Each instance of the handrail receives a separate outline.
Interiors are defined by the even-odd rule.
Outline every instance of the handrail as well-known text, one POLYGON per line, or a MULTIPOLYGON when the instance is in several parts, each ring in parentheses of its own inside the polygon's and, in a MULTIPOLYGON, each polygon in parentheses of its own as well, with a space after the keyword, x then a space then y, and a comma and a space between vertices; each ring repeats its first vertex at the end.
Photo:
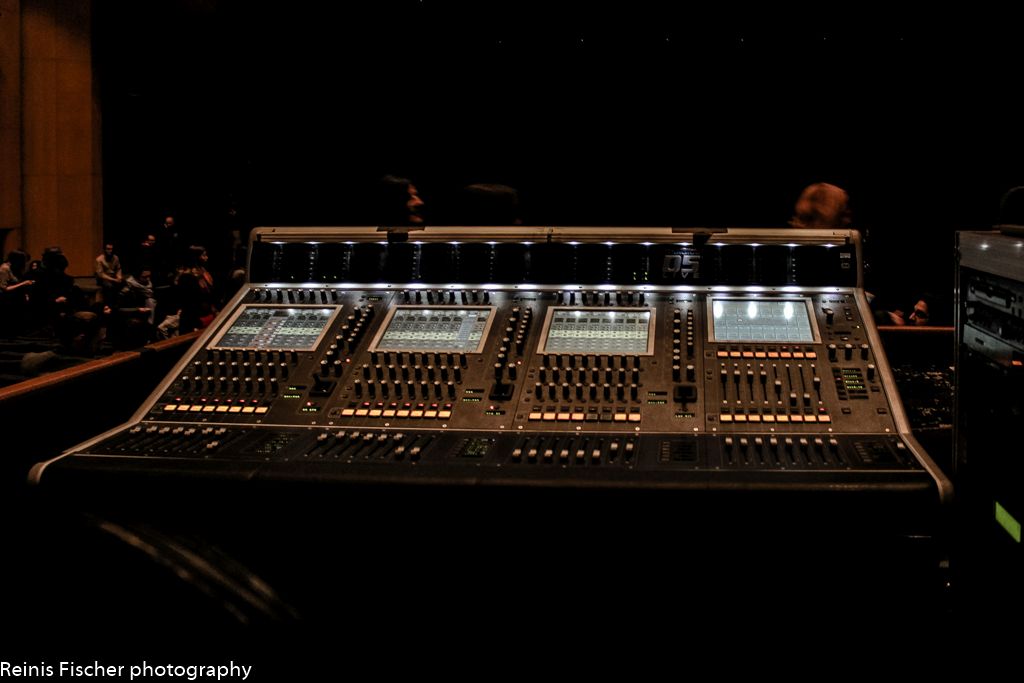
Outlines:
POLYGON ((109 356, 88 361, 60 371, 25 380, 0 389, 0 403, 17 398, 26 394, 77 378, 85 376, 140 359, 144 352, 160 352, 175 348, 180 345, 190 345, 203 331, 198 330, 193 332, 146 345, 138 350, 117 352, 109 356))

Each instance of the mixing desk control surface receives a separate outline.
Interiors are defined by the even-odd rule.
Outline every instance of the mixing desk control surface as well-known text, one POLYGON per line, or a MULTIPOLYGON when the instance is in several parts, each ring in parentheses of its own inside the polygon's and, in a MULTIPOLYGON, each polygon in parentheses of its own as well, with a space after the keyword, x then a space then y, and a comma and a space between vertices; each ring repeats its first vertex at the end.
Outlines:
POLYGON ((648 228, 627 241, 599 229, 503 229, 474 235, 462 229, 427 229, 410 241, 382 242, 376 229, 317 229, 256 229, 248 284, 130 423, 33 469, 35 479, 60 481, 89 474, 111 477, 157 469, 180 477, 564 486, 910 491, 939 501, 949 496, 949 484, 910 436, 860 285, 857 233, 843 231, 729 231, 712 237, 648 228))

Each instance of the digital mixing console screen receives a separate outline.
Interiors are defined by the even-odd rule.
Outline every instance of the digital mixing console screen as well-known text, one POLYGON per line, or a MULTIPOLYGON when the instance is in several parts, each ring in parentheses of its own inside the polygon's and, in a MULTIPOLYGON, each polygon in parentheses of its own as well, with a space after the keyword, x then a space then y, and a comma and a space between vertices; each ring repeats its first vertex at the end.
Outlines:
POLYGON ((651 334, 653 311, 632 309, 578 309, 563 307, 551 307, 548 312, 542 337, 541 353, 566 354, 616 354, 649 355, 653 353, 654 338, 651 334))
POLYGON ((494 316, 494 307, 443 307, 439 308, 412 306, 396 306, 390 310, 381 330, 369 348, 375 351, 420 351, 476 353, 481 350, 494 316))
POLYGON ((724 299, 716 298, 711 301, 712 322, 710 332, 712 341, 725 342, 814 342, 816 338, 807 299, 777 300, 743 299, 724 299))
POLYGON ((311 351, 316 348, 339 309, 335 307, 323 308, 255 306, 243 306, 210 348, 223 349, 289 350, 311 351))

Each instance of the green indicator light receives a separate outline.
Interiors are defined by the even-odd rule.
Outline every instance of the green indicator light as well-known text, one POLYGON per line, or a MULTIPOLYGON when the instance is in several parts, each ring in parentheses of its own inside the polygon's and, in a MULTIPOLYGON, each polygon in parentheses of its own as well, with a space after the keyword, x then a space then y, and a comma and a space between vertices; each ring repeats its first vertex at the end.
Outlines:
POLYGON ((995 520, 1004 528, 1017 543, 1021 543, 1021 523, 1014 518, 1001 504, 995 501, 995 520))

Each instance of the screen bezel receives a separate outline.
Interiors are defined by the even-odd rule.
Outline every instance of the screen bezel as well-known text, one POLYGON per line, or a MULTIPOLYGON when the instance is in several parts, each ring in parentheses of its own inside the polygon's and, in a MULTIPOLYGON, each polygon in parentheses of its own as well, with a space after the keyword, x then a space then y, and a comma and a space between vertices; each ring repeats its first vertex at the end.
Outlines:
POLYGON ((597 355, 620 356, 634 355, 645 356, 654 356, 656 329, 656 310, 652 308, 624 307, 591 307, 569 306, 550 306, 547 310, 538 345, 537 352, 541 354, 577 355, 597 355), (650 317, 648 324, 647 348, 645 352, 614 353, 598 352, 584 353, 574 352, 569 354, 565 351, 548 351, 547 347, 549 330, 555 313, 561 311, 578 311, 586 313, 603 312, 649 313, 650 317))
POLYGON ((373 352, 377 351, 390 352, 415 353, 467 353, 480 354, 485 344, 497 314, 497 307, 492 305, 436 305, 401 304, 390 307, 381 325, 372 339, 368 351, 373 352), (398 310, 412 310, 479 311, 488 310, 489 314, 481 337, 475 350, 454 349, 441 347, 433 348, 380 348, 379 343, 386 333, 394 316, 398 310))
POLYGON ((708 341, 715 343, 760 344, 817 344, 822 342, 814 313, 812 301, 809 297, 797 296, 786 296, 752 297, 748 295, 715 295, 707 297, 706 304, 706 314, 708 322, 708 341), (762 303, 767 302, 803 302, 812 335, 812 340, 791 341, 775 340, 733 339, 718 339, 715 332, 713 305, 715 301, 746 302, 762 303))
POLYGON ((339 305, 316 305, 242 304, 220 330, 208 346, 212 350, 238 350, 253 349, 261 351, 314 351, 318 348, 336 320, 343 306, 339 305), (303 309, 310 310, 333 310, 320 333, 311 347, 283 347, 225 346, 220 345, 220 340, 229 333, 230 329, 241 316, 250 309, 287 310, 303 309))

